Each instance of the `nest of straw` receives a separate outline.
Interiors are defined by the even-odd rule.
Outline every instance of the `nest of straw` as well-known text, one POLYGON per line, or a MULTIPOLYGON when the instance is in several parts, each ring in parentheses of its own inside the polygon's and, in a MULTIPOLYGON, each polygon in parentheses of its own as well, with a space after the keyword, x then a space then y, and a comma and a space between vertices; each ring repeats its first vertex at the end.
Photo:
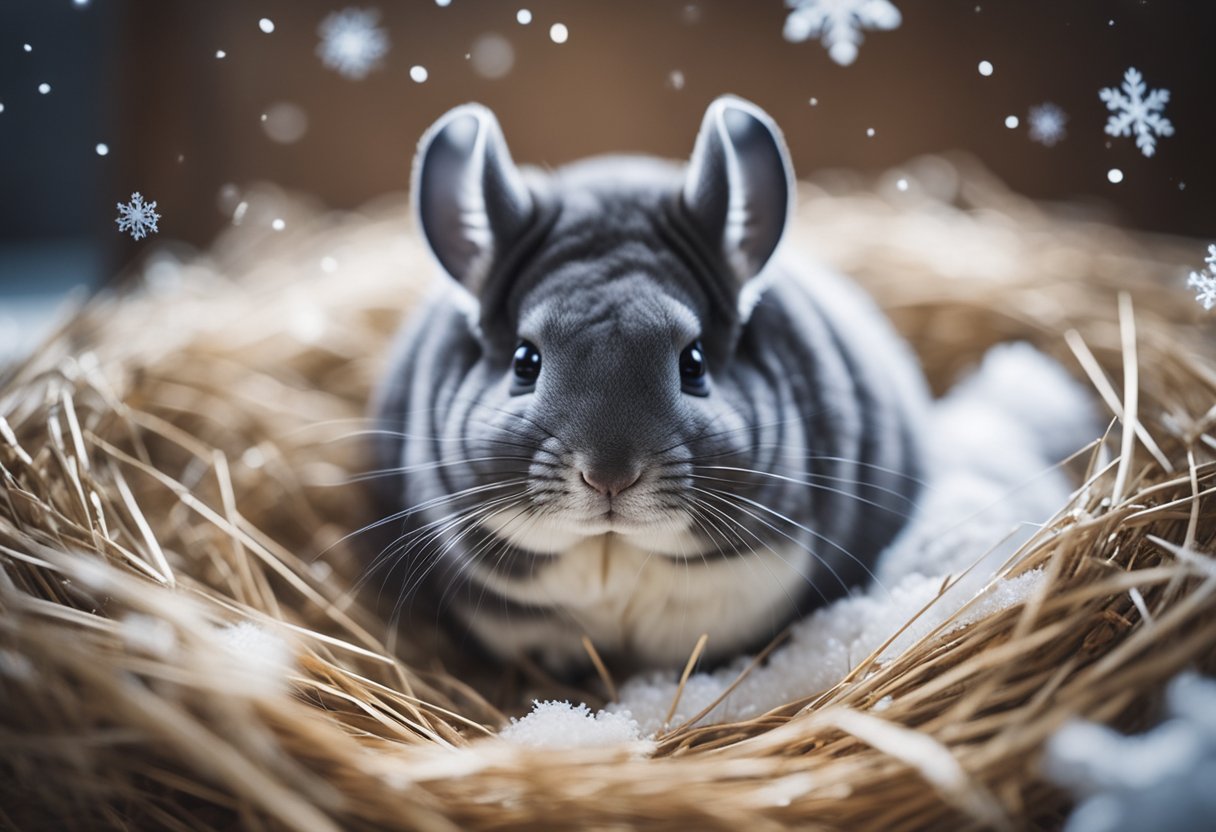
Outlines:
POLYGON ((1037 772, 1041 746, 1065 719, 1079 715, 1133 729, 1152 719, 1165 681, 1185 667, 1211 671, 1216 653, 1216 512, 1212 511, 1216 474, 1216 339, 1179 279, 1202 253, 1195 242, 1133 234, 1018 199, 965 162, 924 159, 903 170, 913 188, 833 177, 805 187, 793 232, 799 243, 864 282, 915 346, 939 392, 996 341, 1028 339, 1089 381, 1113 416, 1109 439, 1092 451, 1075 497, 1022 549, 1019 568, 1044 568, 1044 588, 1024 604, 915 645, 885 664, 868 658, 832 689, 738 724, 675 726, 644 745, 560 751, 522 748, 493 735, 537 693, 601 703, 603 689, 560 690, 533 673, 486 674, 384 625, 355 587, 363 554, 345 535, 374 518, 370 500, 350 481, 369 466, 354 438, 391 332, 432 271, 397 198, 352 215, 333 215, 268 188, 249 194, 245 221, 204 254, 163 249, 147 261, 133 290, 92 299, 28 360, 4 372, 0 395, 0 820, 22 828, 90 828, 497 829, 648 826, 684 829, 1025 827, 1058 825, 1069 804, 1037 772), (289 655, 280 665, 255 650, 241 662, 226 628, 250 619, 282 640, 289 655), (267 235, 270 216, 286 219, 287 231, 267 235))

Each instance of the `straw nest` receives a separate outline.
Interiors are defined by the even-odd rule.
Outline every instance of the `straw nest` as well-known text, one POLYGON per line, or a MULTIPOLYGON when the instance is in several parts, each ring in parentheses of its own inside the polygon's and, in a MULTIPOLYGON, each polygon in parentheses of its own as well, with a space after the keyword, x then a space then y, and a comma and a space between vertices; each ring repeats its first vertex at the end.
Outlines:
POLYGON ((543 826, 732 829, 1054 826, 1068 807, 1036 770, 1043 741, 1074 714, 1133 729, 1152 719, 1165 680, 1186 667, 1212 670, 1216 641, 1215 513, 1216 357, 1212 327, 1180 280, 1203 256, 1199 243, 1134 234, 1027 203, 964 162, 925 158, 904 168, 911 188, 831 177, 806 187, 793 232, 798 242, 863 281, 914 344, 939 392, 994 342, 1026 338, 1090 382, 1113 416, 1108 441, 1083 456, 1083 480, 1075 496, 1023 550, 1019 568, 1044 567, 1048 580, 1030 602, 916 646, 883 665, 869 659, 831 690, 739 724, 674 726, 649 744, 568 751, 524 749, 491 736, 536 693, 602 703, 603 689, 561 690, 526 668, 498 675, 440 659, 409 632, 389 633, 355 588, 361 551, 343 535, 373 519, 369 500, 351 480, 369 467, 356 434, 391 331, 431 273, 399 198, 369 207, 361 215, 333 215, 268 188, 249 193, 245 220, 203 255, 160 249, 128 292, 93 299, 0 384, 0 819, 19 827, 295 828, 523 829, 543 826), (287 231, 266 234, 270 217, 284 217, 287 231))

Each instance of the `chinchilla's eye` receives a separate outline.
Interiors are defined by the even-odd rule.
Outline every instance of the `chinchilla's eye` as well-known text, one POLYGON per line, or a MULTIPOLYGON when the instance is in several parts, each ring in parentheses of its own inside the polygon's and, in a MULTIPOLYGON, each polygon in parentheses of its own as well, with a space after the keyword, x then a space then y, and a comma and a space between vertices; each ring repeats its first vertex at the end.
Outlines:
POLYGON ((529 341, 523 340, 517 347, 513 356, 513 367, 515 382, 521 386, 532 386, 538 378, 541 366, 541 356, 537 347, 529 341))
POLYGON ((708 391, 707 376, 707 365, 701 343, 699 339, 689 344, 681 353, 679 359, 679 366, 683 391, 697 395, 706 395, 708 391))

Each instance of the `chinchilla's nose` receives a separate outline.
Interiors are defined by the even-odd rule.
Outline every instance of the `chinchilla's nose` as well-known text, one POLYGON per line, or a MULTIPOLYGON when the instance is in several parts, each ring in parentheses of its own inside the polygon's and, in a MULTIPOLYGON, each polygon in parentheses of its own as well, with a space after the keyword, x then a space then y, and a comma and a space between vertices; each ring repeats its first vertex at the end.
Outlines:
POLYGON ((582 478, 586 485, 603 495, 611 498, 616 496, 636 483, 641 475, 640 469, 627 469, 596 466, 585 468, 581 471, 582 478))

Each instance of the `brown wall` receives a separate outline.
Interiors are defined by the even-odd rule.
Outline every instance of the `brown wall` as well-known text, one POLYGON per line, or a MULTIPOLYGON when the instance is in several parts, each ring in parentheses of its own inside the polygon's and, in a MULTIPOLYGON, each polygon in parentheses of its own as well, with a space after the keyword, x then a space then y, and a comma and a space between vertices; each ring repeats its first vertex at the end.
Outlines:
POLYGON ((429 0, 380 0, 393 45, 386 67, 357 83, 324 69, 314 54, 317 22, 343 2, 307 0, 93 0, 97 38, 105 37, 112 67, 97 67, 114 99, 107 116, 115 125, 103 192, 80 197, 97 203, 98 228, 112 235, 112 201, 138 189, 160 202, 163 235, 205 244, 224 221, 215 204, 222 184, 269 179, 345 208, 407 185, 410 155, 419 135, 434 118, 456 103, 477 99, 497 110, 517 160, 554 165, 583 155, 611 151, 642 151, 680 157, 688 152, 704 105, 726 90, 752 98, 775 115, 785 130, 800 174, 836 166, 875 171, 927 152, 963 150, 976 155, 1012 186, 1035 197, 1081 199, 1108 204, 1116 218, 1131 225, 1216 237, 1216 171, 1210 150, 1216 131, 1216 3, 1177 0, 1147 4, 1132 0, 894 0, 905 16, 901 29, 867 34, 857 62, 846 69, 833 64, 818 43, 789 44, 780 37, 785 12, 781 0, 511 0, 453 0, 446 9, 429 0), (1174 90, 1167 112, 1178 130, 1151 160, 1143 158, 1128 139, 1107 140, 1098 88, 1115 84, 1129 64, 1143 69, 1150 84, 1174 90), (1044 100, 1057 101, 1070 115, 1067 140, 1051 150, 1027 141, 1025 129, 1007 130, 1003 119, 1044 100), (504 35, 515 48, 515 68, 502 80, 481 79, 464 57, 477 37, 489 31, 504 35), (278 145, 265 137, 259 117, 276 100, 303 107, 311 124, 297 144, 278 145), (561 46, 549 41, 548 26, 557 20, 568 24, 571 38, 561 46), (407 77, 412 64, 426 65, 430 80, 419 86, 407 77), (1116 187, 1105 180, 1109 167, 1123 168, 1127 179, 1116 187), (997 71, 985 79, 975 69, 981 58, 992 61, 997 71), (264 15, 276 21, 274 34, 260 33, 256 21, 264 15), (514 21, 521 5, 535 15, 529 27, 514 21), (668 83, 673 69, 684 73, 683 90, 668 83))

